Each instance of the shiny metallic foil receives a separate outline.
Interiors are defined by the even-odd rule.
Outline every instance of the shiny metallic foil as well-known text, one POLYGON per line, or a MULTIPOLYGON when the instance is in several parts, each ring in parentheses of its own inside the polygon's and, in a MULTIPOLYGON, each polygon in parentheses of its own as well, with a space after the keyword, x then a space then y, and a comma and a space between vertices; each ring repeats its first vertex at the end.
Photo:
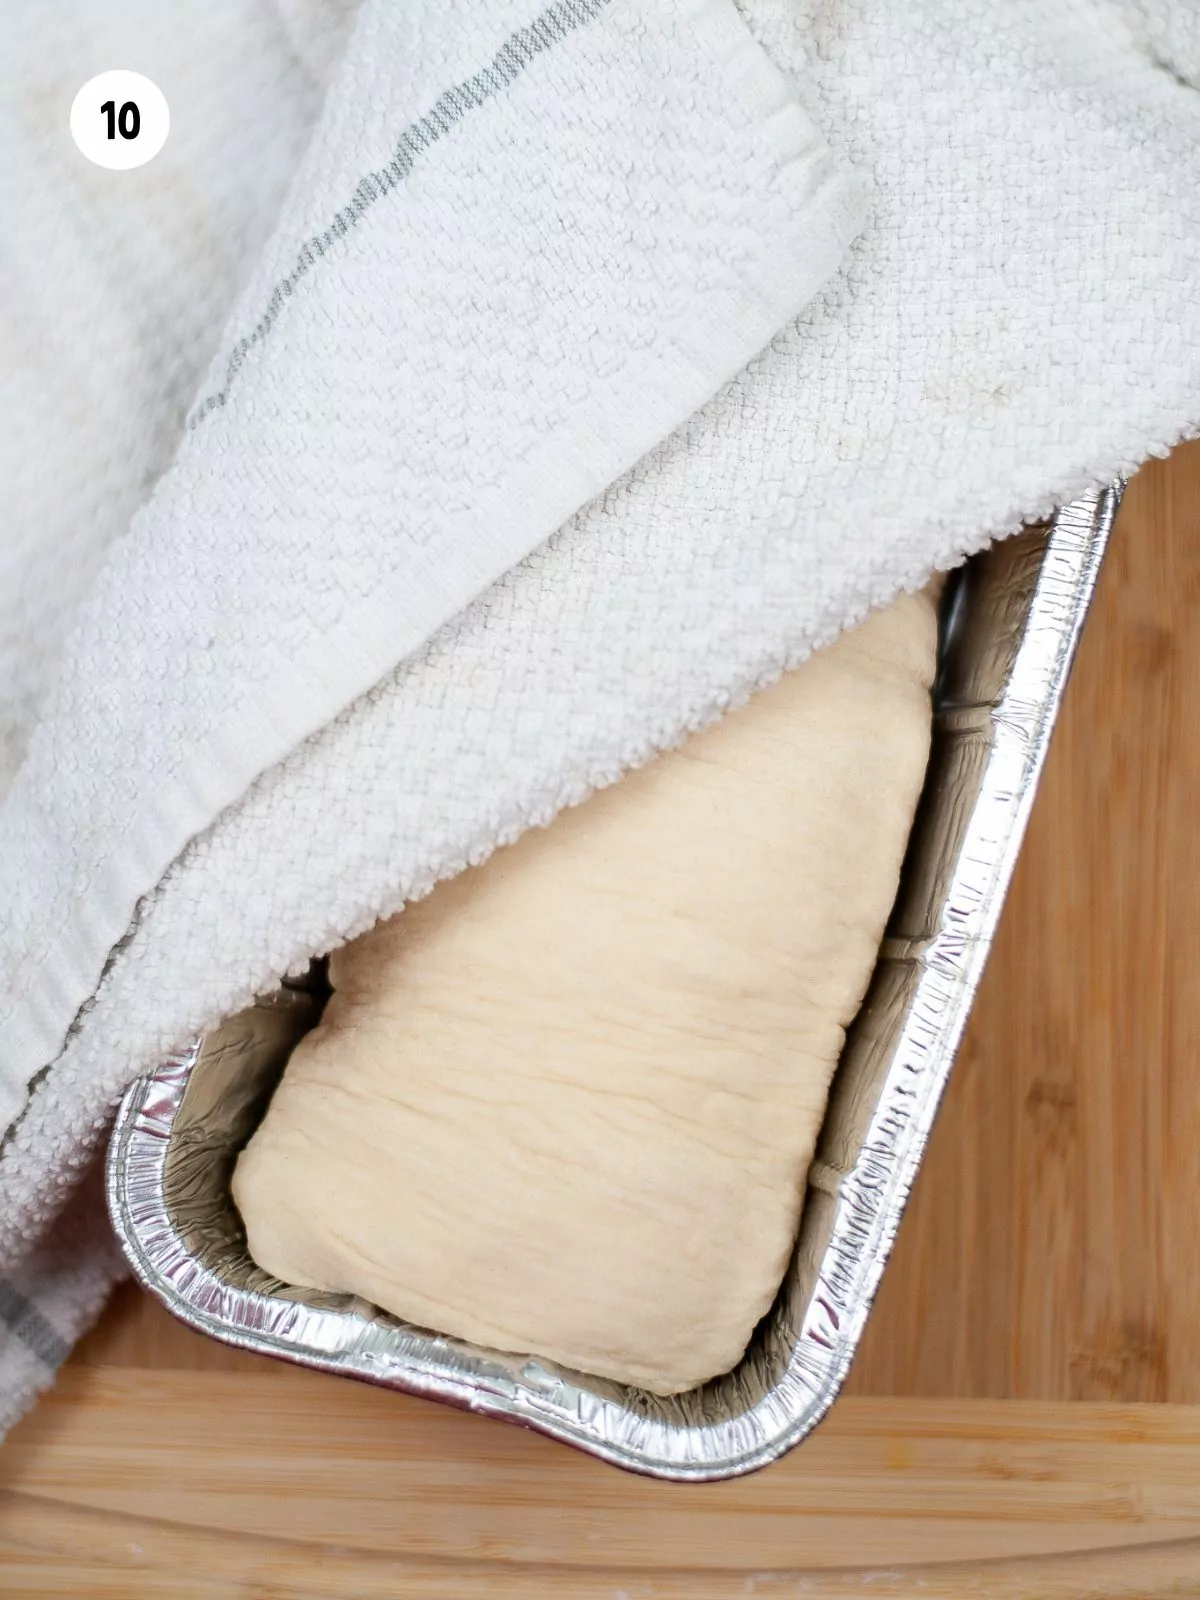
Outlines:
POLYGON ((971 560, 947 585, 931 764, 891 922, 867 997, 845 1045, 813 1168, 795 1256, 775 1304, 733 1373, 669 1401, 526 1358, 505 1356, 409 1326, 352 1297, 316 1293, 283 1285, 252 1264, 228 1187, 236 1155, 258 1123, 294 1043, 319 1017, 320 995, 289 987, 230 1020, 129 1088, 110 1145, 107 1183, 112 1219, 134 1273, 169 1309, 193 1327, 230 1344, 528 1425, 627 1468, 669 1479, 703 1481, 747 1473, 777 1458, 810 1432, 834 1400, 854 1354, 958 1047, 1005 896, 1071 661, 1120 495, 1119 486, 1083 498, 1057 515, 1049 529, 1022 534, 971 560))

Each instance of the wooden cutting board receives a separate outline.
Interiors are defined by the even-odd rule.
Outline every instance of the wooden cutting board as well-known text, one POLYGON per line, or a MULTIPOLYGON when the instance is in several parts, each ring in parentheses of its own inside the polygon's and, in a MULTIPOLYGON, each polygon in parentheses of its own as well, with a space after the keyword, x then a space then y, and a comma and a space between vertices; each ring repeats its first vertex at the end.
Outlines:
POLYGON ((779 1465, 734 1484, 682 1488, 637 1479, 517 1429, 228 1351, 181 1328, 131 1288, 121 1295, 57 1386, 0 1450, 0 1592, 25 1596, 420 1596, 423 1600, 779 1596, 1155 1596, 1200 1594, 1200 717, 1200 444, 1140 473, 1122 511, 999 937, 956 1074, 846 1395, 814 1437, 779 1465))

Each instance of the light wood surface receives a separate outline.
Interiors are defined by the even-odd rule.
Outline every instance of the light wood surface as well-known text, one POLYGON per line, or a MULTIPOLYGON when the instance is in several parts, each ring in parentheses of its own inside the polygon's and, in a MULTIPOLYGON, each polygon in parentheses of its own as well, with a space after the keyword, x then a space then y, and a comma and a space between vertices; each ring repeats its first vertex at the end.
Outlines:
POLYGON ((131 1288, 123 1292, 52 1392, 0 1450, 0 1592, 30 1596, 423 1596, 429 1600, 777 1596, 1143 1597, 1200 1594, 1200 909, 1200 724, 1200 444, 1138 474, 1121 515, 998 940, 955 1077, 846 1395, 817 1434, 788 1459, 746 1481, 698 1489, 641 1481, 516 1429, 225 1350, 178 1326, 131 1288))
POLYGON ((1147 1571, 1175 1577, 1200 1551, 1200 1413, 1190 1407, 847 1399, 806 1446, 754 1478, 713 1486, 666 1485, 625 1474, 535 1435, 443 1407, 283 1368, 271 1374, 76 1367, 10 1442, 0 1460, 0 1549, 30 1583, 40 1570, 58 1580, 63 1561, 117 1569, 130 1594, 153 1594, 164 1566, 201 1593, 616 1597, 638 1595, 685 1597, 813 1594, 878 1594, 883 1572, 896 1574, 884 1591, 944 1595, 985 1557, 996 1564, 982 1593, 1016 1593, 1033 1574, 1073 1581, 1082 1568, 1125 1583, 1097 1593, 1142 1594, 1147 1571))

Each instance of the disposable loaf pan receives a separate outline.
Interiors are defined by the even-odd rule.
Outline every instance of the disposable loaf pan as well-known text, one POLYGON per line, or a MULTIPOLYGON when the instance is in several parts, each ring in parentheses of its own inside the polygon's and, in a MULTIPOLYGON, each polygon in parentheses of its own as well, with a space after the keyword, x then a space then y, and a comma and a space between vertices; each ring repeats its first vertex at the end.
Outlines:
POLYGON ((733 1373, 669 1401, 532 1359, 498 1354, 405 1324, 356 1299, 282 1285, 251 1263, 229 1189, 234 1160, 261 1117, 292 1046, 319 1014, 319 996, 287 986, 191 1045, 130 1088, 119 1110, 108 1156, 107 1187, 113 1223, 136 1277, 185 1323, 231 1345, 441 1401, 534 1428, 624 1467, 669 1479, 699 1481, 731 1477, 765 1465, 798 1443, 828 1410, 849 1368, 948 1078, 1003 902, 1120 492, 1116 485, 1061 510, 1048 528, 1024 533, 971 560, 952 580, 945 596, 932 758, 891 922, 865 1002, 844 1046, 813 1168, 797 1248, 776 1302, 733 1373))

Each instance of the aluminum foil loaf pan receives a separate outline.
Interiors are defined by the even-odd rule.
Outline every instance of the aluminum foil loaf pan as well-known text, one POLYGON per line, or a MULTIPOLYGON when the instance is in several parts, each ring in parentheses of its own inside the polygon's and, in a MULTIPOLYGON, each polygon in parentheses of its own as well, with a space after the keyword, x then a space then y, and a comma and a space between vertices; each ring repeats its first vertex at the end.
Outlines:
POLYGON ((355 1298, 301 1290, 273 1279, 251 1262, 229 1188, 234 1162, 262 1115, 292 1047, 319 1015, 320 995, 287 986, 195 1042, 130 1088, 119 1111, 109 1151, 107 1179, 111 1217, 137 1279, 185 1323, 232 1345, 444 1402, 534 1428, 622 1466, 669 1479, 702 1481, 744 1474, 777 1458, 805 1436, 829 1408, 849 1368, 942 1096, 994 932, 1120 492, 1115 486, 1061 510, 1049 527, 1016 537, 971 560, 946 587, 931 763, 888 933, 863 1007, 845 1043, 813 1168, 796 1252, 775 1304, 732 1374, 668 1400, 528 1358, 505 1356, 406 1324, 355 1298))

